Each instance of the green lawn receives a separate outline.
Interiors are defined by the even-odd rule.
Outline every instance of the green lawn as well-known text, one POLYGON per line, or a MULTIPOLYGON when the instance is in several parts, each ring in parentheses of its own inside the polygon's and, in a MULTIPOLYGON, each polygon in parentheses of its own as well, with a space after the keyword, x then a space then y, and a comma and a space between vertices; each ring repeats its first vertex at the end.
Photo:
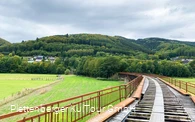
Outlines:
POLYGON ((27 74, 0 74, 0 100, 4 98, 12 95, 13 94, 17 94, 18 92, 28 88, 33 88, 46 84, 53 82, 57 78, 56 75, 49 75, 27 74))
POLYGON ((187 82, 190 82, 195 84, 195 78, 174 78, 176 79, 187 82))
MULTIPOLYGON (((47 91, 43 93, 41 90, 32 93, 22 98, 16 100, 0 107, 0 115, 2 114, 9 113, 10 111, 10 107, 11 105, 26 106, 35 106, 39 105, 44 104, 58 100, 60 100, 68 98, 90 92, 113 86, 117 86, 118 85, 123 84, 123 82, 115 81, 105 81, 97 80, 93 78, 78 76, 71 75, 69 76, 64 76, 64 81, 62 81, 55 85, 42 90, 47 91)), ((15 85, 14 87, 17 87, 21 85, 22 82, 23 85, 23 80, 20 84, 19 80, 15 85)), ((10 74, 9 73, 9 77, 12 78, 12 75, 10 74)), ((0 87, 8 87, 2 85, 0 87)), ((33 85, 37 84, 37 83, 33 82, 36 83, 33 85)), ((15 82, 13 81, 12 81, 13 83, 15 82)))

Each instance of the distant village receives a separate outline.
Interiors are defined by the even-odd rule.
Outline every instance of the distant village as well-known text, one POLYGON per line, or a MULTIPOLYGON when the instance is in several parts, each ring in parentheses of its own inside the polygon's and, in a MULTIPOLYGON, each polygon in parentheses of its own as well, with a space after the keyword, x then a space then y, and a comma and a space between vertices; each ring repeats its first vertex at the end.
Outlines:
POLYGON ((55 57, 47 57, 40 55, 39 56, 29 57, 27 57, 28 61, 28 63, 38 62, 45 61, 50 61, 52 63, 56 62, 55 61, 55 57))
POLYGON ((171 58, 172 61, 180 61, 184 64, 188 64, 189 62, 193 61, 193 59, 189 59, 177 57, 171 58))

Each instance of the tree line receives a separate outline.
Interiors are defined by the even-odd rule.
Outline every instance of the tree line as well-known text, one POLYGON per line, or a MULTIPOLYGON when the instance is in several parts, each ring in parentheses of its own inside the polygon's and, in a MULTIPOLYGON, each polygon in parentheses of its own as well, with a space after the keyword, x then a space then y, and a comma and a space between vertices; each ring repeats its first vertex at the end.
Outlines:
POLYGON ((175 62, 164 60, 158 60, 160 61, 154 60, 146 60, 130 59, 118 57, 108 57, 100 58, 93 57, 89 58, 86 58, 82 60, 78 67, 77 72, 79 74, 94 77, 104 77, 108 78, 118 72, 128 72, 147 73, 157 74, 161 75, 179 77, 186 77, 195 76, 195 61, 191 62, 191 63, 186 65, 179 62, 175 62))
POLYGON ((94 77, 101 77, 108 78, 118 72, 128 72, 149 73, 158 74, 167 76, 182 77, 186 77, 195 76, 195 61, 193 61, 188 64, 183 64, 179 62, 175 62, 166 60, 146 60, 132 59, 127 57, 115 56, 109 56, 101 57, 101 53, 99 57, 91 57, 87 56, 79 57, 69 57, 63 58, 58 56, 53 64, 49 61, 36 62, 32 63, 28 63, 27 60, 22 57, 16 55, 10 54, 6 56, 2 54, 0 54, 0 73, 25 73, 48 74, 65 74, 63 73, 69 74, 69 72, 74 74, 87 76, 94 77))
POLYGON ((43 74, 63 74, 65 70, 65 68, 60 58, 57 58, 55 63, 52 63, 48 61, 36 62, 32 63, 28 63, 28 61, 23 59, 23 58, 16 55, 12 56, 14 55, 11 54, 7 56, 3 56, 1 53, 0 56, 0 73, 26 73, 43 74))

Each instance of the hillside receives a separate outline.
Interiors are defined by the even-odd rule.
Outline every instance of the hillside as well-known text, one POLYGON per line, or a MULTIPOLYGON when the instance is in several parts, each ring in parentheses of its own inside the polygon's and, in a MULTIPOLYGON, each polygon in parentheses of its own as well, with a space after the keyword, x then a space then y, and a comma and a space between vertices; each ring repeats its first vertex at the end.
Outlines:
POLYGON ((0 39, 0 46, 5 46, 9 44, 11 43, 1 38, 0 39))
POLYGON ((127 56, 135 55, 139 52, 150 53, 151 51, 145 48, 140 45, 135 43, 135 40, 132 40, 120 37, 113 37, 105 35, 95 34, 75 34, 73 35, 59 35, 51 36, 40 38, 38 38, 35 40, 24 41, 20 43, 16 43, 11 45, 12 46, 5 46, 0 48, 0 52, 8 53, 13 52, 18 55, 25 56, 36 55, 40 55, 40 54, 44 55, 57 56, 73 56, 73 55, 77 56, 81 56, 92 55, 92 56, 99 55, 129 55, 127 56))
POLYGON ((189 42, 174 40, 167 39, 161 38, 147 38, 143 39, 140 39, 136 40, 136 44, 137 43, 145 47, 150 49, 151 50, 158 51, 166 46, 163 47, 162 45, 168 44, 169 45, 177 45, 174 47, 179 47, 187 45, 188 46, 194 46, 195 44, 195 42, 189 42))
POLYGON ((139 44, 148 49, 155 52, 155 54, 161 56, 159 57, 163 59, 165 58, 169 58, 179 56, 194 57, 195 55, 195 42, 189 42, 174 40, 165 39, 161 38, 146 38, 144 39, 140 39, 136 40, 136 43, 139 44))
POLYGON ((0 73, 24 73, 47 74, 63 74, 66 72, 74 73, 75 74, 93 77, 102 77, 107 78, 118 72, 131 72, 148 73, 152 73, 164 75, 168 76, 183 77, 195 76, 195 68, 194 61, 188 63, 184 63, 180 61, 170 61, 169 59, 173 57, 180 56, 180 58, 195 58, 195 46, 188 42, 158 38, 133 39, 129 39, 119 36, 111 36, 96 34, 75 34, 71 35, 59 35, 51 36, 40 38, 34 40, 24 41, 20 43, 15 43, 7 45, 0 46, 0 53, 5 54, 0 56, 0 73), (33 63, 28 63, 26 56, 37 56, 35 55, 55 56, 55 63, 48 61, 43 59, 43 62, 36 61, 33 63), (7 55, 12 52, 12 55, 7 55), (162 60, 167 59, 169 60, 162 60))
POLYGON ((106 56, 110 55, 131 56, 135 56, 144 54, 155 55, 159 56, 160 59, 163 59, 177 56, 181 56, 194 57, 195 55, 195 46, 193 42, 185 42, 160 38, 151 38, 139 39, 135 40, 133 39, 129 39, 119 36, 111 36, 96 34, 74 34, 70 35, 66 34, 67 35, 57 35, 39 38, 35 40, 24 41, 20 43, 15 43, 8 46, 4 45, 5 46, 0 47, 0 52, 5 54, 14 53, 21 56, 45 55, 54 56, 70 57, 73 56, 106 56))

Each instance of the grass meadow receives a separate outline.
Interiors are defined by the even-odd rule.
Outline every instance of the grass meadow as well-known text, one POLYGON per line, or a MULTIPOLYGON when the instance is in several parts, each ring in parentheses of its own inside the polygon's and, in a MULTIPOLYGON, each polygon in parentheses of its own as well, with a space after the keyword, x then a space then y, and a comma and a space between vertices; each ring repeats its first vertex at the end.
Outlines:
POLYGON ((195 78, 174 78, 176 79, 187 82, 194 83, 195 85, 195 78))
POLYGON ((34 88, 50 83, 56 80, 56 75, 49 75, 27 74, 0 74, 0 93, 3 93, 1 94, 0 95, 0 100, 9 96, 11 96, 18 93, 19 92, 25 89, 34 88))

